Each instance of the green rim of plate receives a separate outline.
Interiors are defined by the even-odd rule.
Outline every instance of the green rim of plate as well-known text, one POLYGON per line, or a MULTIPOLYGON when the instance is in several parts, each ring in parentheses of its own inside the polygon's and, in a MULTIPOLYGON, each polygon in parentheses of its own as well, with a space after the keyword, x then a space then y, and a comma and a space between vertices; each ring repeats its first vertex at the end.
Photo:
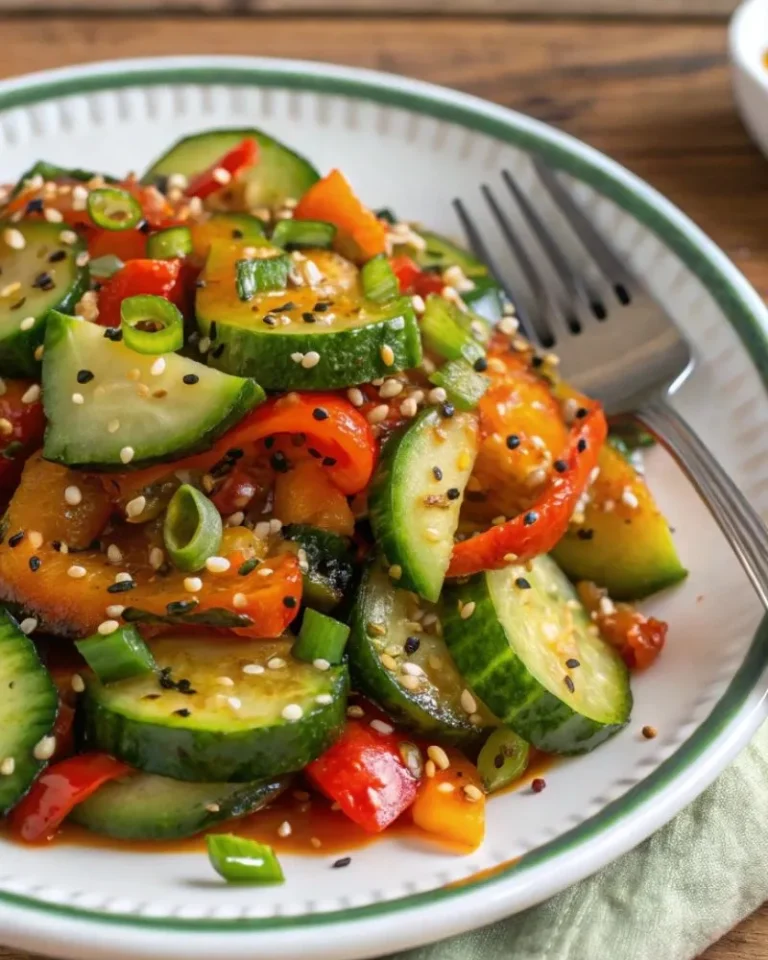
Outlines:
MULTIPOLYGON (((545 124, 535 124, 537 130, 528 129, 528 117, 522 124, 514 111, 504 111, 504 117, 483 112, 481 100, 476 109, 462 97, 455 103, 444 102, 439 93, 430 94, 429 85, 417 84, 415 90, 403 89, 397 79, 365 70, 355 77, 326 73, 310 62, 283 71, 264 66, 194 67, 171 63, 164 66, 114 72, 96 66, 95 71, 52 79, 41 73, 39 81, 0 93, 0 111, 32 105, 47 100, 97 91, 172 84, 229 85, 278 88, 355 97, 405 109, 468 128, 543 157, 548 163, 589 184, 653 231, 701 281, 737 332, 764 381, 768 384, 768 335, 749 303, 716 261, 685 228, 657 205, 655 190, 643 196, 609 170, 603 169, 578 152, 590 152, 583 143, 557 131, 550 135, 545 124), (367 73, 379 81, 364 79, 367 73)), ((605 832, 651 799, 688 769, 719 737, 745 703, 768 664, 768 618, 760 626, 744 660, 712 712, 685 743, 642 782, 578 826, 486 878, 474 881, 470 878, 460 886, 440 888, 369 905, 314 914, 256 919, 179 919, 118 914, 58 904, 0 890, 0 902, 52 914, 120 926, 150 927, 176 931, 244 932, 286 929, 368 919, 454 899, 504 882, 513 874, 521 874, 605 832)))

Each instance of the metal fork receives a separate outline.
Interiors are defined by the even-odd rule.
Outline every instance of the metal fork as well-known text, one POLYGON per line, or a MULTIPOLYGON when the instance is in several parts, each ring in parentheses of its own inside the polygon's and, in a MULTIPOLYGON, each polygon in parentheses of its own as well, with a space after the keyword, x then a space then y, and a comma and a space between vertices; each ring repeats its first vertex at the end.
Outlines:
POLYGON ((502 172, 503 183, 548 260, 556 281, 552 282, 531 257, 516 224, 488 185, 481 186, 482 194, 503 237, 520 266, 535 296, 535 312, 526 312, 491 252, 491 245, 460 198, 452 202, 474 252, 486 262, 515 307, 523 331, 539 349, 557 349, 564 378, 602 402, 609 416, 628 416, 640 422, 671 452, 701 495, 741 563, 764 606, 768 609, 768 528, 699 437, 667 401, 694 368, 691 348, 672 320, 610 248, 550 168, 536 159, 533 164, 544 188, 569 223, 597 269, 598 281, 579 273, 552 232, 523 189, 507 170, 502 172))

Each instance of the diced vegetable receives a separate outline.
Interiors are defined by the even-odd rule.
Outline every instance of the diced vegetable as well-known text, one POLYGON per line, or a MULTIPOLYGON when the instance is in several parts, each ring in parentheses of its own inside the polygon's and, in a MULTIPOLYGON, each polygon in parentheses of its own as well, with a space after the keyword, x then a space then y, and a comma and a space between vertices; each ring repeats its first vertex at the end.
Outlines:
POLYGON ((293 646, 292 653, 296 659, 311 663, 324 662, 332 665, 342 662, 350 628, 345 624, 312 609, 306 609, 299 636, 293 646))
POLYGON ((336 226, 330 223, 314 220, 295 220, 287 219, 278 221, 272 232, 271 242, 277 246, 287 249, 318 248, 331 248, 336 232, 336 226))
POLYGON ((530 749, 528 743, 508 728, 501 727, 492 732, 483 746, 478 757, 478 771, 482 779, 486 791, 490 793, 502 789, 519 779, 528 767, 530 749))
POLYGON ((223 531, 222 519, 216 507, 202 492, 188 484, 182 484, 174 494, 167 508, 163 531, 166 551, 177 569, 193 573, 204 568, 207 560, 219 552, 223 531))
POLYGON ((116 327, 121 324, 121 303, 128 297, 140 295, 151 295, 161 297, 178 303, 182 294, 180 287, 181 266, 179 260, 155 260, 133 259, 128 262, 103 285, 99 293, 98 302, 98 322, 101 326, 116 327))
POLYGON ((95 225, 103 229, 121 231, 134 228, 142 218, 142 208, 136 199, 128 192, 114 188, 92 189, 88 195, 87 206, 88 214, 95 225))
POLYGON ((188 226, 177 226, 162 230, 148 237, 146 250, 147 256, 151 259, 158 259, 163 260, 167 259, 182 258, 190 254, 193 248, 192 235, 188 226))
POLYGON ((433 295, 427 298, 426 309, 421 319, 421 330, 425 347, 444 360, 458 360, 463 358, 471 365, 485 358, 485 350, 472 333, 464 327, 459 309, 453 304, 439 296, 433 295))
POLYGON ((364 263, 361 272, 361 279, 365 296, 370 300, 377 303, 383 303, 394 299, 398 294, 398 282, 388 259, 383 253, 364 263))
POLYGON ((157 356, 166 353, 173 353, 183 346, 183 318, 177 307, 162 297, 150 295, 126 297, 121 304, 121 327, 125 344, 132 350, 142 354, 157 356))
POLYGON ((28 380, 5 380, 0 395, 0 499, 6 494, 12 491, 20 478, 26 459, 42 445, 45 423, 41 399, 34 383, 28 380))
POLYGON ((246 302, 252 300, 256 293, 285 290, 290 268, 290 259, 285 255, 279 255, 270 257, 237 260, 235 264, 235 279, 237 294, 240 300, 246 302))
POLYGON ((117 626, 109 633, 98 632, 90 637, 75 643, 76 647, 100 682, 106 684, 141 675, 157 668, 152 655, 135 626, 129 625, 117 626))
POLYGON ((413 821, 420 828, 445 840, 473 849, 482 843, 485 832, 485 795, 476 768, 462 755, 453 749, 444 754, 450 763, 445 769, 437 765, 434 776, 424 778, 421 782, 417 796, 412 808, 413 821))
POLYGON ((446 392, 447 398, 458 410, 469 411, 475 409, 488 388, 489 381, 464 359, 460 358, 446 362, 428 378, 437 387, 442 387, 446 392))
POLYGON ((216 871, 228 882, 236 882, 262 884, 284 883, 284 874, 275 853, 270 846, 248 839, 226 834, 212 834, 207 837, 208 852, 211 863, 216 871))

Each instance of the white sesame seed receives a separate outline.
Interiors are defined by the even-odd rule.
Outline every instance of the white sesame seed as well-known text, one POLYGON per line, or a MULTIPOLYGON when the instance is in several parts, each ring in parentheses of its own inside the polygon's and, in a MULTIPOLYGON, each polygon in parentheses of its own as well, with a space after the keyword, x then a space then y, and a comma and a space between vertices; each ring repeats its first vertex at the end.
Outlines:
POLYGON ((42 545, 44 539, 42 534, 38 531, 31 530, 28 534, 28 540, 31 547, 35 550, 39 549, 42 545))
POLYGON ((292 831, 292 827, 288 821, 283 821, 279 826, 277 830, 278 835, 282 838, 286 838, 291 835, 292 831))
POLYGON ((117 418, 112 420, 107 423, 107 430, 110 434, 116 432, 120 427, 120 422, 117 418))
POLYGON ((41 389, 39 384, 32 384, 22 396, 22 403, 27 404, 36 403, 40 396, 41 389))
POLYGON ((228 705, 234 710, 239 710, 242 706, 242 702, 240 698, 233 696, 227 698, 228 705))
POLYGON ((36 760, 43 761, 51 759, 56 750, 57 742, 55 736, 44 736, 36 745, 33 751, 33 756, 36 760))
POLYGON ((317 669, 321 671, 326 671, 330 669, 330 663, 327 659, 321 658, 317 658, 313 660, 313 666, 317 669))
POLYGON ((413 397, 406 398, 400 406, 400 413, 406 417, 414 417, 416 414, 418 409, 417 402, 413 397))
POLYGON ((113 618, 117 618, 121 616, 125 609, 125 605, 115 604, 113 605, 108 605, 105 611, 108 617, 113 618))
POLYGON ((394 727, 390 724, 377 718, 371 721, 370 724, 371 728, 383 735, 388 735, 394 732, 394 727))
POLYGON ((22 331, 27 331, 31 329, 35 324, 35 316, 28 316, 21 320, 19 326, 22 331))
POLYGON ((67 572, 69 577, 75 579, 79 579, 85 577, 87 572, 83 566, 75 564, 69 567, 67 572))
POLYGON ((127 517, 132 518, 140 516, 145 510, 147 501, 145 495, 140 495, 130 500, 126 505, 125 510, 127 517))
POLYGON ((83 395, 78 392, 74 392, 71 397, 72 402, 77 405, 82 405, 85 403, 85 399, 83 395))
POLYGON ((444 749, 438 745, 430 745, 427 750, 427 755, 440 770, 447 770, 450 766, 450 761, 448 756, 444 749))
POLYGON ((270 526, 268 521, 261 521, 256 524, 254 528, 254 532, 256 536, 262 539, 267 538, 270 534, 270 526))
POLYGON ((460 610, 460 617, 465 620, 470 618, 473 614, 477 604, 473 601, 469 601, 468 603, 464 604, 460 610))
POLYGON ((414 295, 411 299, 412 304, 414 311, 418 314, 423 314, 426 309, 426 305, 424 299, 419 295, 414 295))
POLYGON ((218 184, 225 185, 229 184, 232 178, 232 175, 229 171, 222 167, 216 167, 212 172, 211 176, 218 184))
POLYGON ((156 376, 160 376, 165 372, 166 366, 166 362, 165 358, 161 356, 156 359, 151 366, 150 371, 151 375, 156 376))
POLYGON ((224 573, 230 569, 230 561, 224 557, 216 556, 212 556, 206 559, 205 565, 207 570, 212 573, 224 573))
POLYGON ((83 267, 87 265, 90 261, 90 257, 87 251, 83 251, 77 255, 75 263, 79 267, 83 267))
POLYGON ((74 231, 70 230, 64 230, 59 234, 59 238, 61 242, 67 245, 72 245, 76 243, 78 239, 77 235, 74 231))
POLYGON ((427 398, 430 403, 441 403, 445 402, 447 398, 447 394, 445 389, 441 387, 436 387, 428 392, 427 398))
POLYGON ((463 792, 467 800, 471 802, 476 802, 483 799, 484 794, 475 784, 466 784, 463 788, 463 792))
POLYGON ((0 775, 10 776, 14 773, 16 764, 14 757, 6 757, 0 763, 0 775))
POLYGON ((397 380, 393 379, 388 379, 379 390, 379 396, 383 399, 390 399, 400 394, 404 388, 404 384, 397 380))
POLYGON ((65 487, 64 496, 65 501, 68 505, 75 506, 79 505, 82 501, 82 493, 79 487, 72 485, 65 487))
POLYGON ((304 359, 304 354, 298 351, 291 354, 291 360, 297 364, 301 364, 304 359))
POLYGON ((422 668, 418 664, 411 662, 406 662, 402 664, 402 670, 404 674, 415 677, 423 676, 424 672, 422 668))
POLYGON ((467 714, 474 714, 477 710, 477 704, 475 698, 469 690, 465 688, 461 693, 460 702, 462 707, 467 714))
POLYGON ((182 173, 171 173, 168 178, 168 187, 178 189, 184 191, 188 185, 188 177, 182 173))
POLYGON ((243 511, 237 511, 226 518, 225 525, 228 527, 236 527, 242 525, 245 517, 243 511))
POLYGON ((202 337, 198 343, 198 350, 201 354, 205 354, 209 350, 211 345, 211 341, 209 337, 202 337))
POLYGON ((98 627, 98 633, 103 636, 108 636, 115 632, 119 629, 120 625, 115 619, 111 619, 102 622, 98 627))
POLYGON ((107 548, 107 558, 110 563, 119 564, 123 561, 123 554, 119 547, 115 544, 110 544, 107 548))
POLYGON ((133 579, 132 575, 125 571, 116 574, 114 580, 116 583, 132 581, 133 579))
POLYGON ((320 705, 330 705, 333 701, 332 695, 328 694, 320 694, 315 697, 315 702, 320 705))
POLYGON ((383 362, 386 366, 393 366, 395 359, 395 355, 393 350, 390 345, 385 344, 380 349, 380 355, 383 362))
MULTIPOLYGON (((50 223, 59 223, 63 222, 63 214, 57 209, 53 207, 48 207, 44 209, 43 214, 45 220, 50 223)), ((83 266, 86 264, 78 264, 78 266, 83 266)))
POLYGON ((271 518, 269 522, 270 533, 275 534, 279 533, 282 529, 283 525, 282 521, 277 518, 271 518))
POLYGON ((243 593, 235 593, 232 600, 233 606, 237 609, 242 609, 246 607, 248 603, 247 598, 243 593))
POLYGON ((624 488, 621 495, 621 502, 632 509, 636 509, 639 505, 639 500, 632 490, 628 488, 624 488))
POLYGON ((34 632, 38 625, 37 619, 33 618, 25 618, 20 622, 19 627, 24 634, 28 635, 34 632))
POLYGON ((348 707, 346 712, 348 717, 353 718, 362 718, 364 715, 364 710, 360 707, 356 705, 353 705, 348 707))
POLYGON ((288 721, 299 721, 303 716, 303 710, 301 706, 294 703, 286 704, 281 713, 282 718, 288 721))
POLYGON ((129 446, 123 447, 120 452, 120 457, 121 461, 125 464, 129 463, 133 459, 135 452, 133 448, 129 446))
POLYGON ((258 576, 266 577, 271 575, 275 572, 272 568, 265 566, 261 566, 257 571, 258 576))
POLYGON ((519 330, 519 321, 512 316, 504 316, 498 323, 497 328, 500 332, 508 336, 514 335, 519 330))
POLYGON ((6 436, 10 436, 14 431, 14 427, 10 420, 4 417, 0 418, 0 435, 6 436))
POLYGON ((283 658, 277 657, 273 657, 268 660, 267 665, 268 668, 273 670, 285 668, 286 662, 283 658))
POLYGON ((367 419, 369 423, 374 424, 382 422, 388 416, 389 410, 389 404, 380 404, 370 410, 367 415, 367 419))
POLYGON ((303 357, 301 361, 301 366, 306 369, 310 369, 316 366, 320 360, 320 354, 315 351, 308 351, 303 357))
POLYGON ((215 682, 220 685, 230 687, 234 686, 234 680, 227 676, 221 676, 217 677, 215 682))
POLYGON ((242 672, 247 675, 259 675, 264 673, 265 669, 262 665, 258 664, 245 664, 242 668, 242 672))
POLYGON ((354 387, 347 390, 347 399, 356 407, 361 407, 365 401, 365 399, 360 389, 356 387, 354 387))
POLYGON ((453 783, 447 782, 443 782, 437 785, 437 791, 441 793, 451 793, 455 791, 455 787, 453 783))
POLYGON ((394 564, 389 567, 388 572, 390 577, 395 580, 399 580, 402 576, 402 567, 398 564, 394 564))
POLYGON ((421 684, 421 678, 407 674, 400 677, 399 681, 402 686, 411 691, 414 691, 420 688, 421 684))
POLYGON ((605 596, 600 598, 599 605, 599 612, 604 616, 611 616, 616 613, 616 607, 609 597, 605 596))
POLYGON ((431 542, 436 542, 440 541, 442 537, 440 532, 437 528, 431 527, 427 527, 424 532, 425 538, 431 542))
POLYGON ((203 585, 202 580, 198 577, 186 577, 183 582, 184 589, 190 593, 195 593, 200 591, 203 585))
POLYGON ((149 552, 149 563, 153 570, 158 570, 165 564, 165 555, 164 550, 154 545, 149 552))
POLYGON ((13 249, 18 250, 24 249, 26 245, 26 239, 19 229, 11 227, 6 227, 3 232, 3 239, 6 244, 13 249))
POLYGON ((77 673, 72 675, 70 682, 73 691, 77 693, 82 693, 85 689, 85 683, 81 675, 77 673))
POLYGON ((216 803, 210 803, 205 805, 205 809, 206 811, 214 814, 220 812, 220 805, 216 803))
POLYGON ((11 296, 18 292, 21 288, 21 281, 15 281, 0 288, 0 297, 6 298, 11 296))

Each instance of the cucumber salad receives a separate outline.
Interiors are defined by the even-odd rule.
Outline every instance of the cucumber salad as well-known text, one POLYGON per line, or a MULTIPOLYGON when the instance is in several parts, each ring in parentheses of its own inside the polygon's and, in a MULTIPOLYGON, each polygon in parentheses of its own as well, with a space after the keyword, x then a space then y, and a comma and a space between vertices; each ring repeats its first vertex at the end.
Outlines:
POLYGON ((312 811, 364 835, 400 824, 471 849, 483 841, 486 797, 511 785, 537 794, 544 758, 591 751, 630 722, 632 670, 648 668, 663 648, 667 627, 630 604, 685 577, 667 525, 642 477, 637 458, 649 438, 636 432, 611 433, 600 406, 559 378, 557 357, 534 351, 489 269, 460 245, 390 211, 367 208, 339 169, 322 177, 309 161, 257 129, 200 132, 177 143, 140 178, 38 163, 0 194, 0 817, 3 834, 26 843, 50 842, 61 832, 86 830, 122 841, 167 841, 205 834, 212 865, 227 881, 278 882, 297 804, 314 853, 332 849, 312 828, 312 811))

